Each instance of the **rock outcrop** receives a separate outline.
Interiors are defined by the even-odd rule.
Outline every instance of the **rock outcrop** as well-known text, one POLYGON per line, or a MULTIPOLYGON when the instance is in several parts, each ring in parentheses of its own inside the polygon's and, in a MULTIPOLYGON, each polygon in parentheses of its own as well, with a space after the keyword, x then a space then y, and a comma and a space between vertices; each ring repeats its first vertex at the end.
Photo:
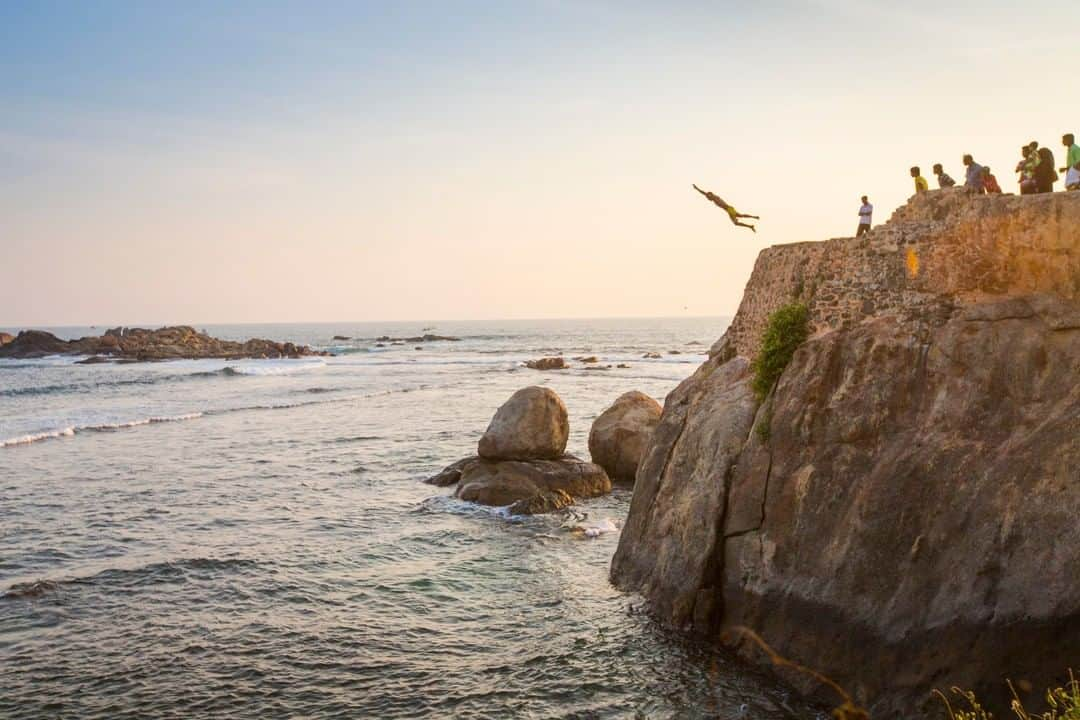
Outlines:
POLYGON ((69 341, 62 340, 48 332, 36 330, 21 331, 11 342, 0 345, 0 357, 19 358, 33 358, 59 354, 86 355, 123 360, 148 361, 154 360, 211 358, 226 359, 257 358, 295 358, 317 355, 328 355, 328 353, 314 350, 307 346, 256 339, 240 342, 217 339, 188 326, 172 326, 152 330, 140 328, 116 328, 108 330, 104 335, 87 337, 69 341))
POLYGON ((556 459, 564 454, 569 436, 569 422, 566 408, 561 399, 555 392, 547 388, 536 386, 529 386, 514 393, 509 400, 499 407, 478 444, 478 453, 482 458, 490 460, 533 460, 556 459))
POLYGON ((27 330, 19 332, 14 339, 0 346, 0 357, 17 358, 32 358, 67 353, 72 346, 71 343, 61 340, 51 333, 38 330, 27 330))
POLYGON ((564 358, 560 357, 546 357, 533 360, 526 361, 525 366, 530 369, 540 370, 544 371, 551 370, 562 370, 568 367, 564 358))
POLYGON ((531 386, 518 391, 498 409, 478 445, 478 455, 458 460, 425 482, 442 487, 457 485, 455 495, 464 500, 492 506, 508 506, 512 514, 534 514, 554 511, 572 504, 575 498, 590 498, 611 492, 611 482, 603 468, 565 453, 569 430, 566 407, 556 393, 546 388, 531 386))
POLYGON ((439 487, 446 487, 459 484, 464 468, 468 465, 479 460, 479 456, 469 456, 453 463, 445 468, 435 475, 430 477, 423 482, 439 487))
POLYGON ((568 455, 553 460, 533 460, 489 461, 482 458, 463 466, 456 496, 464 500, 495 506, 511 505, 510 511, 515 514, 533 514, 556 510, 571 504, 574 497, 587 498, 605 494, 611 490, 611 483, 603 469, 596 465, 568 455))
POLYGON ((0 346, 6 345, 14 340, 14 336, 8 333, 4 332, 0 332, 0 346))
POLYGON ((759 257, 737 316, 704 365, 669 395, 637 476, 630 512, 611 568, 614 583, 643 593, 662 620, 717 637, 738 626, 750 627, 786 657, 830 676, 870 709, 874 719, 939 716, 929 691, 954 685, 977 690, 1004 714, 1005 677, 1046 688, 1080 657, 1080 351, 1080 194, 971 197, 958 190, 919 195, 867 237, 769 248, 759 257), (796 353, 764 404, 750 392, 751 366, 770 313, 793 300, 808 304, 812 336, 796 353))
POLYGON ((588 446, 592 461, 602 467, 613 480, 632 483, 646 446, 661 416, 662 408, 654 398, 637 391, 631 391, 622 395, 593 422, 588 439, 588 446))

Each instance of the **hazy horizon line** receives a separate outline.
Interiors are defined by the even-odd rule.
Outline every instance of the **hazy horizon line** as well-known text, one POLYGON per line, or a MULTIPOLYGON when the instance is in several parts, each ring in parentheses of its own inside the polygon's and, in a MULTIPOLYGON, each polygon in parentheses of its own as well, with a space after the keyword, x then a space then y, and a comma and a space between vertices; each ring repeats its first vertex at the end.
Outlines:
POLYGON ((355 324, 426 324, 486 322, 523 322, 585 320, 721 319, 731 319, 734 314, 704 314, 702 315, 630 315, 584 316, 510 317, 419 319, 361 320, 338 320, 248 321, 180 322, 140 322, 130 323, 98 322, 93 324, 75 323, 19 324, 0 323, 0 329, 5 331, 42 330, 65 328, 110 328, 121 327, 132 328, 137 327, 154 329, 173 326, 208 327, 247 325, 330 325, 355 324))

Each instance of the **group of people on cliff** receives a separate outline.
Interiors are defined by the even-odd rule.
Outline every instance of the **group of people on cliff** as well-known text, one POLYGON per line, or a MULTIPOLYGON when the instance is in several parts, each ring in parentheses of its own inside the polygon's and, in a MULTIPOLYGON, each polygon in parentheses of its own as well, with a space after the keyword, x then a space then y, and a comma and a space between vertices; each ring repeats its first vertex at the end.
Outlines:
MULTIPOLYGON (((1053 192, 1053 185, 1059 178, 1052 151, 1047 147, 1040 147, 1036 140, 1021 147, 1021 159, 1015 170, 1019 177, 1021 195, 1053 192)), ((974 194, 1001 194, 1002 190, 990 167, 978 164, 971 154, 965 154, 962 159, 965 169, 964 189, 974 194)), ((1070 191, 1080 191, 1080 148, 1071 132, 1062 136, 1062 143, 1066 149, 1066 166, 1059 171, 1065 174, 1065 190, 1070 191)), ((754 225, 740 221, 740 219, 759 219, 758 216, 742 213, 710 191, 705 191, 694 184, 692 188, 726 212, 734 225, 757 231, 754 225)), ((867 196, 862 196, 856 237, 860 237, 871 230, 873 207, 867 196)), ((937 179, 939 188, 948 188, 957 185, 956 181, 944 171, 942 164, 933 164, 933 172, 937 179)), ((916 194, 929 191, 929 183, 922 175, 920 167, 912 166, 909 173, 914 180, 916 194)))
MULTIPOLYGON (((1066 165, 1056 170, 1053 152, 1046 146, 1041 147, 1036 140, 1021 147, 1021 159, 1014 170, 1019 176, 1020 194, 1053 193, 1053 186, 1059 179, 1058 171, 1065 174, 1065 190, 1070 191, 1080 190, 1080 148, 1071 132, 1062 136, 1062 143, 1066 150, 1066 165)), ((962 156, 965 169, 965 189, 976 194, 1003 192, 989 166, 979 165, 969 153, 962 156)), ((944 171, 940 162, 932 167, 940 188, 954 187, 957 182, 944 171)), ((930 186, 916 165, 909 170, 914 181, 916 193, 926 192, 930 186)))

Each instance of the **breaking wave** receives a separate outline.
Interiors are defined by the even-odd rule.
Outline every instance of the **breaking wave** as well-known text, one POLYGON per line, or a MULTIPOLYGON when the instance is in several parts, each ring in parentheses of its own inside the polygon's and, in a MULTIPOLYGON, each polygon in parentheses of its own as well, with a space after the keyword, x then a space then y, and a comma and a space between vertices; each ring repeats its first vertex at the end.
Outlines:
POLYGON ((70 426, 22 435, 0 441, 0 447, 6 447, 29 444, 44 440, 73 436, 78 433, 89 432, 107 432, 147 425, 161 423, 185 421, 203 417, 205 413, 195 412, 171 416, 152 416, 128 421, 112 423, 102 423, 70 426))

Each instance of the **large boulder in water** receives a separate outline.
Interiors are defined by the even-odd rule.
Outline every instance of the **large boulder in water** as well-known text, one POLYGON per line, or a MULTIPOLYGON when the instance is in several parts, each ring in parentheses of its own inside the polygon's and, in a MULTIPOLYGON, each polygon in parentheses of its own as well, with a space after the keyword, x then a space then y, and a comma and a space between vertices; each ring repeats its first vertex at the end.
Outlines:
POLYGON ((490 460, 530 460, 557 459, 564 454, 568 439, 569 425, 566 407, 556 393, 549 389, 531 385, 518 391, 498 409, 478 445, 478 453, 482 458, 490 460))
POLYGON ((509 505, 515 514, 531 514, 556 510, 570 504, 574 498, 588 498, 605 494, 611 491, 611 482, 601 466, 567 455, 555 460, 527 460, 490 461, 481 458, 465 463, 460 472, 460 481, 455 495, 461 499, 486 505, 501 506, 509 505))
POLYGON ((0 346, 5 345, 11 342, 15 339, 13 335, 5 332, 0 332, 0 346))
POLYGON ((565 406, 557 394, 546 388, 531 386, 518 391, 498 409, 479 443, 479 455, 462 459, 452 464, 425 482, 442 487, 457 484, 456 496, 464 500, 492 506, 508 506, 513 514, 532 514, 555 511, 571 504, 575 498, 590 498, 611 492, 611 482, 605 470, 598 465, 564 454, 569 432, 569 423, 565 406))
POLYGON ((639 391, 631 391, 622 395, 595 420, 591 428, 588 443, 592 461, 602 466, 613 480, 633 482, 646 446, 662 414, 662 408, 655 399, 639 391))

